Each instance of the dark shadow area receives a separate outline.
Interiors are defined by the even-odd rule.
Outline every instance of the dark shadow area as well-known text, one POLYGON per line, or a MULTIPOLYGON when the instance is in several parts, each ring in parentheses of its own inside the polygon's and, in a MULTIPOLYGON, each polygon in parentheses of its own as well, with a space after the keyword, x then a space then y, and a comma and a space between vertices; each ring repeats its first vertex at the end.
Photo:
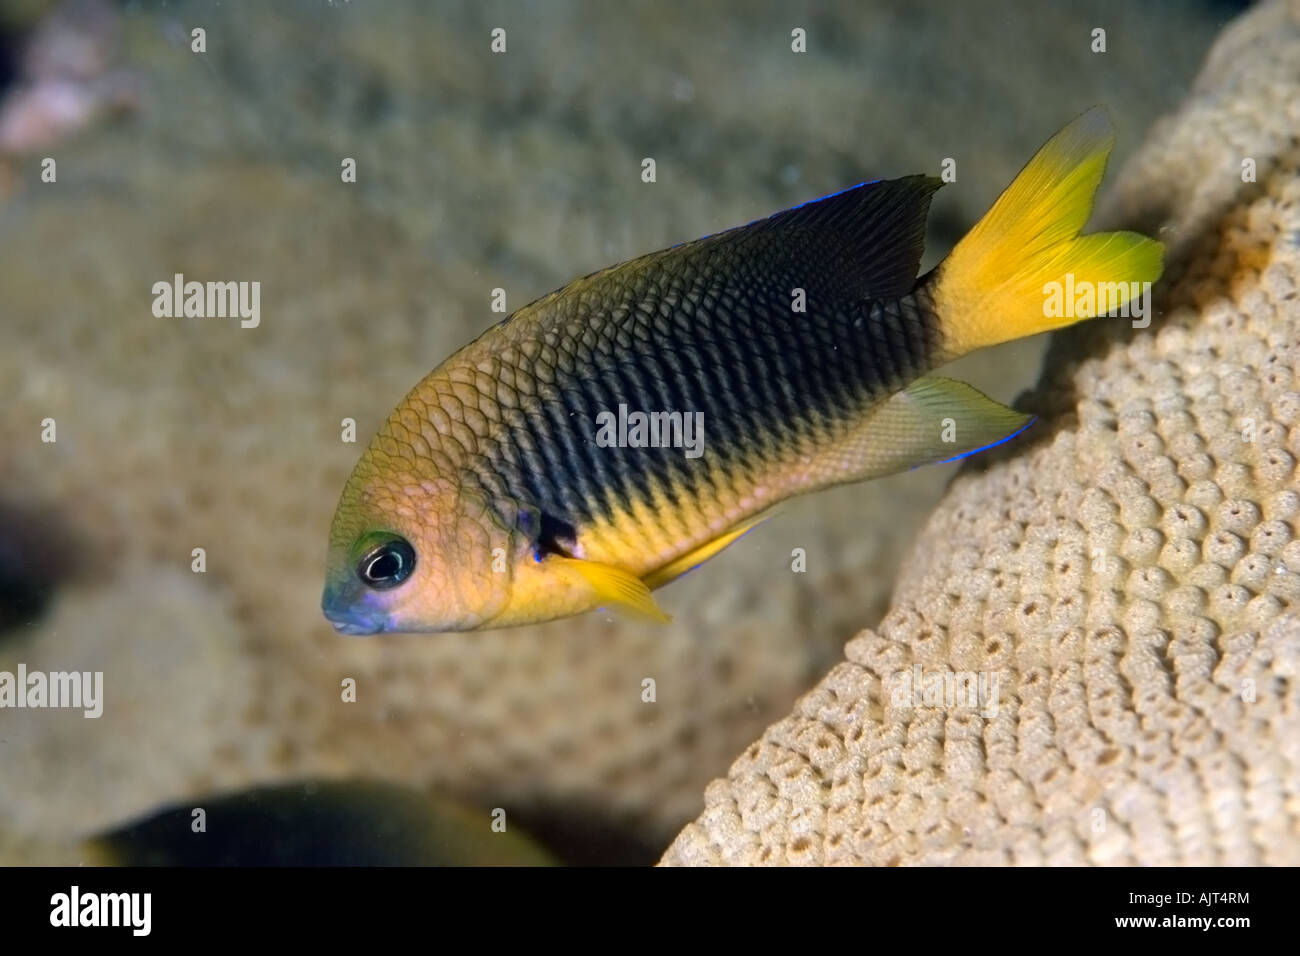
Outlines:
POLYGON ((554 849, 565 865, 582 866, 651 866, 657 863, 667 848, 667 842, 663 845, 653 844, 636 836, 637 828, 619 822, 611 816, 609 809, 595 804, 578 802, 561 804, 548 802, 516 809, 512 813, 512 818, 545 845, 554 849))
POLYGON ((57 590, 70 579, 82 573, 88 565, 87 549, 65 525, 57 513, 18 507, 0 502, 0 640, 19 636, 24 629, 37 623, 47 610, 57 590))
POLYGON ((100 837, 95 841, 121 866, 534 866, 554 863, 549 854, 520 833, 514 820, 508 821, 506 833, 493 831, 491 813, 423 795, 412 789, 366 781, 345 782, 306 782, 254 789, 163 809, 149 817, 100 837))

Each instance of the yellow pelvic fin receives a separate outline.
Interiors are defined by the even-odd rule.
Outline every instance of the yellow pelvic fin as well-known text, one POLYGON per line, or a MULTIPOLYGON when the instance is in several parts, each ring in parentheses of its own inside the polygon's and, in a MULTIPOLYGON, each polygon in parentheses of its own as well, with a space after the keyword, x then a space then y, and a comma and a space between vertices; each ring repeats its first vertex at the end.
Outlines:
POLYGON ((851 436, 849 445, 836 450, 834 457, 845 470, 836 480, 855 480, 886 475, 917 466, 960 458, 996 445, 1022 432, 1034 418, 996 402, 966 383, 939 377, 922 377, 894 395, 851 436))
POLYGON ((593 590, 597 605, 607 603, 615 605, 639 617, 662 623, 669 623, 672 619, 658 607, 645 583, 632 573, 610 565, 553 555, 544 560, 558 569, 576 572, 593 590))
POLYGON ((986 214, 935 271, 934 297, 944 333, 943 362, 979 348, 1065 326, 1123 306, 1143 284, 1157 281, 1163 269, 1163 245, 1133 232, 1109 232, 1078 236, 1089 216, 1115 138, 1108 116, 1102 107, 1094 107, 1054 135, 1036 154, 986 214), (1091 303, 1066 291, 1092 289, 1091 303), (1052 289, 1061 289, 1068 298, 1052 298, 1052 289))
POLYGON ((649 573, 644 579, 646 586, 652 590, 671 582, 683 574, 714 556, 770 516, 769 515, 741 524, 684 555, 649 573))

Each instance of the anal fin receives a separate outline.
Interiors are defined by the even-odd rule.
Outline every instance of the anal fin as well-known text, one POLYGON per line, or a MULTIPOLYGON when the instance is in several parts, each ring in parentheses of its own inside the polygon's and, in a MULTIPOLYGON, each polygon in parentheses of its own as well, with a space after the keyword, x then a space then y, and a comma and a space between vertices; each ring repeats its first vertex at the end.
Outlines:
POLYGON ((649 573, 644 579, 645 585, 652 590, 669 583, 688 571, 708 560, 737 540, 770 515, 764 516, 741 524, 678 558, 649 573))
POLYGON ((669 623, 672 619, 657 606, 645 582, 630 572, 610 565, 555 555, 545 558, 547 564, 558 569, 574 572, 588 584, 594 593, 597 604, 609 603, 617 606, 635 616, 661 623, 669 623))
POLYGON ((995 446, 1021 433, 1035 418, 996 402, 966 383, 941 377, 922 377, 891 397, 837 449, 832 457, 840 473, 832 481, 857 480, 885 475, 927 464, 955 460, 995 446))

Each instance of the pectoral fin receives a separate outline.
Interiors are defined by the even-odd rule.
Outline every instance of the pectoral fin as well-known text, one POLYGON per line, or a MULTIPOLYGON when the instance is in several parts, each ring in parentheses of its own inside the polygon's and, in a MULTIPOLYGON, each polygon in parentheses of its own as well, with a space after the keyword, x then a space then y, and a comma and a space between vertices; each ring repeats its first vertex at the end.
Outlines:
POLYGON ((668 583, 717 554, 771 515, 765 515, 764 517, 741 524, 679 558, 649 573, 644 580, 646 586, 652 590, 668 583))
POLYGON ((613 604, 636 616, 660 623, 668 623, 672 619, 657 606, 646 584, 632 573, 613 566, 579 559, 552 555, 545 559, 558 570, 574 573, 587 583, 594 592, 598 604, 613 604))
POLYGON ((876 477, 931 463, 951 461, 996 446, 1020 433, 1032 423, 1034 417, 999 404, 965 383, 940 377, 925 377, 917 380, 893 396, 853 434, 846 446, 837 451, 838 460, 851 473, 843 478, 876 477))

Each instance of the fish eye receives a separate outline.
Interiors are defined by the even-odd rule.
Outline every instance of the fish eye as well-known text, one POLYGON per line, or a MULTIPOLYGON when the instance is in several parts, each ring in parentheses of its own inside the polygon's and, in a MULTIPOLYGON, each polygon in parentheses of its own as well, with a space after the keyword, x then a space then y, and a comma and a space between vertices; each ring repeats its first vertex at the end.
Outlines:
POLYGON ((374 590, 387 590, 398 586, 408 578, 414 569, 416 560, 414 549, 404 538, 390 534, 370 536, 364 543, 367 547, 356 566, 356 574, 363 584, 374 590))

